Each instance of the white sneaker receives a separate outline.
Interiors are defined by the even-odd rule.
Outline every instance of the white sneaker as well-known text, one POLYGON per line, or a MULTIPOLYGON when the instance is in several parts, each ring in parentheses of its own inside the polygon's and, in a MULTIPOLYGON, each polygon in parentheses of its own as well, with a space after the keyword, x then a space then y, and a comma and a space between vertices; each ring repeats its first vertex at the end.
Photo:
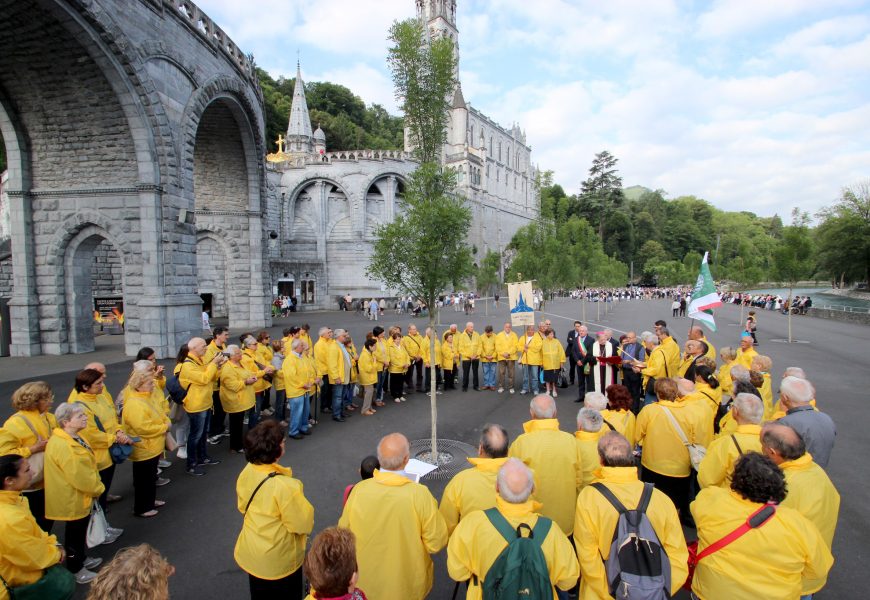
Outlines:
POLYGON ((509 391, 510 394, 514 394, 515 392, 515 391, 512 387, 509 391))
POLYGON ((173 464, 169 461, 164 459, 160 459, 158 462, 158 467, 162 469, 164 469, 168 468, 173 464))
POLYGON ((83 564, 85 569, 91 570, 95 568, 100 565, 103 561, 103 559, 98 557, 89 557, 85 559, 83 564))
POLYGON ((498 389, 498 393, 502 393, 504 392, 504 388, 500 387, 498 389))
POLYGON ((186 459, 187 457, 187 452, 186 445, 183 445, 178 448, 177 453, 177 457, 180 459, 186 459))
POLYGON ((97 574, 83 567, 83 568, 74 574, 75 579, 78 584, 86 584, 91 582, 97 575, 97 574))
POLYGON ((123 532, 123 530, 116 530, 115 532, 107 530, 106 540, 101 545, 109 545, 117 541, 123 532))
POLYGON ((124 531, 123 529, 119 528, 115 528, 111 526, 107 526, 107 532, 112 534, 121 535, 124 531))

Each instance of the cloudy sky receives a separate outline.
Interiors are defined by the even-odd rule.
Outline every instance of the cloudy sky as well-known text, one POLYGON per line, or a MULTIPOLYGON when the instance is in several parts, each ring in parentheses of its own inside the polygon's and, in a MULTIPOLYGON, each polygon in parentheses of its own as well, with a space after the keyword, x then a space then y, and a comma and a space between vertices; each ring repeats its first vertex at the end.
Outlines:
MULTIPOLYGON (((693 194, 725 209, 787 216, 794 206, 813 212, 837 199, 841 187, 870 177, 870 0, 722 0, 704 1, 634 0, 459 0, 460 72, 466 100, 507 127, 516 120, 526 130, 535 163, 555 171, 555 180, 571 192, 577 191, 595 153, 606 148, 619 158, 624 183, 664 189, 670 197, 693 194)), ((393 20, 414 16, 414 0, 196 0, 199 5, 272 75, 294 76, 298 51, 306 80, 326 80, 346 85, 368 103, 377 102, 398 113, 386 64, 386 31, 393 20)))

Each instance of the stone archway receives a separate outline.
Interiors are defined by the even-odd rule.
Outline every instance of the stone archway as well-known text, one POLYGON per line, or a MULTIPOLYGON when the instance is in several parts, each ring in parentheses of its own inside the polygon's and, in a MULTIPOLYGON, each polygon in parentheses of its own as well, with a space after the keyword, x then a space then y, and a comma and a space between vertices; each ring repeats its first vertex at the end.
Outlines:
POLYGON ((109 294, 103 298, 120 297, 124 322, 118 324, 125 333, 127 328, 138 329, 134 305, 126 301, 124 278, 124 264, 121 254, 102 228, 91 225, 82 229, 68 243, 64 257, 66 315, 69 353, 82 353, 94 351, 95 299, 101 294, 109 294))

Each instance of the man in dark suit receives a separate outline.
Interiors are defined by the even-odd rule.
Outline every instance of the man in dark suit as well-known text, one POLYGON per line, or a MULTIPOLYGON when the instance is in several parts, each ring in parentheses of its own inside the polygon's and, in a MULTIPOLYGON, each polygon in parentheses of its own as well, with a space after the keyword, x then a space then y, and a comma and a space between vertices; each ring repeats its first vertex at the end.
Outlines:
POLYGON ((623 359, 622 367, 623 383, 629 390, 635 401, 634 404, 635 412, 639 410, 642 393, 642 376, 631 368, 632 360, 644 361, 646 356, 644 347, 637 341, 637 337, 635 331, 629 331, 622 339, 622 348, 619 356, 623 359))
MULTIPOLYGON (((567 343, 565 348, 566 356, 570 357, 571 346, 575 344, 576 338, 582 325, 581 321, 574 321, 574 328, 568 334, 567 339, 567 343)), ((569 367, 570 385, 575 385, 575 372, 577 365, 571 360, 569 367)))
POLYGON ((570 347, 568 354, 570 360, 577 370, 578 398, 575 402, 583 402, 587 388, 587 380, 588 376, 584 374, 585 367, 594 361, 592 350, 594 339, 589 335, 586 326, 580 325, 577 331, 573 342, 570 347))

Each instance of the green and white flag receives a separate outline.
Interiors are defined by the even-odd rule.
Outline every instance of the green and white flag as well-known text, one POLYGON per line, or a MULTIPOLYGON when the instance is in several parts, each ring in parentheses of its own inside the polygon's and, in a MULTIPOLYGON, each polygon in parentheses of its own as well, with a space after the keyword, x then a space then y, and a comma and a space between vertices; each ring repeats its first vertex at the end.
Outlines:
POLYGON ((708 252, 705 252, 701 265, 701 269, 692 293, 692 298, 688 308, 688 317, 699 320, 712 331, 716 331, 716 327, 712 309, 722 305, 721 299, 716 290, 712 276, 708 264, 708 252))

